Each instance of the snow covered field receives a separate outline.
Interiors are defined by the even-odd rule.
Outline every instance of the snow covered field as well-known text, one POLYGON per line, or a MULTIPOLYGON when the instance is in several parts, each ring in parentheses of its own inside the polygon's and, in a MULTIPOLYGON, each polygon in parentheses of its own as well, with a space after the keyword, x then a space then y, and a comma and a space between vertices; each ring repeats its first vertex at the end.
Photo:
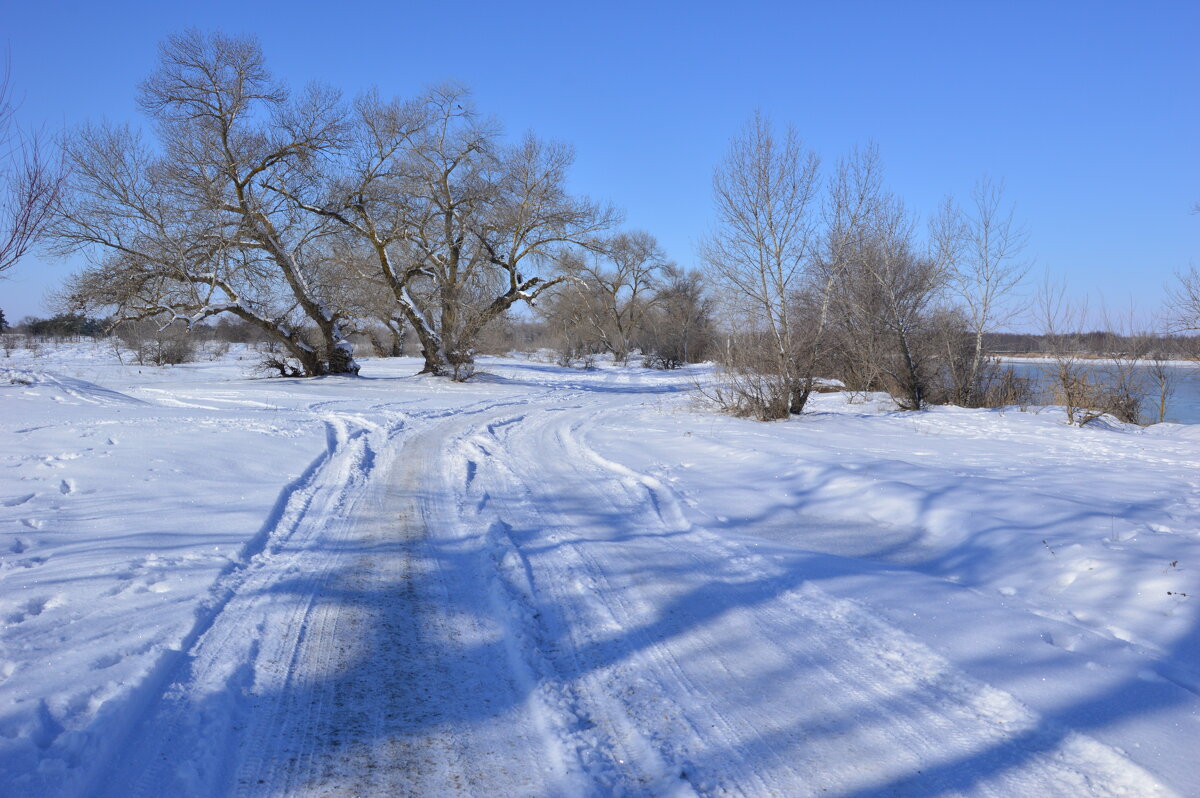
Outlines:
POLYGON ((18 349, 0 368, 0 796, 571 795, 991 796, 1200 795, 1200 426, 1066 428, 1061 413, 943 409, 897 414, 881 399, 853 405, 842 393, 818 396, 814 414, 773 425, 732 419, 697 408, 689 390, 707 367, 668 373, 610 367, 583 373, 529 360, 485 359, 480 377, 465 385, 412 376, 418 360, 366 360, 361 379, 248 379, 249 359, 159 369, 119 366, 104 348, 76 344, 30 360, 18 349))

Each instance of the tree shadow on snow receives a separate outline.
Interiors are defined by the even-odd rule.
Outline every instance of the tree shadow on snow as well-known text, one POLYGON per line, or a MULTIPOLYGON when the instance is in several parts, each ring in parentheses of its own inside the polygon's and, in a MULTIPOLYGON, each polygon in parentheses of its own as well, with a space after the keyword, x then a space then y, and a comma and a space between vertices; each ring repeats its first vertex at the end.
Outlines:
MULTIPOLYGON (((512 787, 523 770, 542 774, 542 762, 504 761, 505 752, 525 757, 543 745, 527 725, 518 724, 536 703, 554 715, 548 723, 566 749, 580 751, 598 791, 639 791, 638 777, 613 746, 620 736, 588 713, 587 691, 646 673, 647 657, 663 641, 681 640, 733 617, 799 595, 806 585, 891 574, 889 565, 793 550, 771 560, 779 566, 769 577, 726 567, 686 530, 648 531, 629 515, 599 510, 585 498, 543 487, 539 495, 559 514, 579 521, 575 529, 500 521, 459 536, 405 526, 389 511, 370 521, 388 533, 376 539, 318 543, 312 554, 332 566, 325 575, 291 574, 262 588, 263 595, 307 605, 300 645, 279 669, 279 684, 266 691, 242 670, 232 672, 225 688, 174 710, 204 726, 165 730, 176 737, 146 741, 161 707, 130 730, 129 747, 150 746, 157 754, 114 774, 98 794, 126 794, 131 781, 150 791, 173 785, 185 793, 267 795, 335 787, 365 794, 384 787, 400 794, 420 795, 437 785, 460 784, 466 793, 489 792, 498 762, 511 771, 496 783, 512 787), (679 556, 665 568, 632 557, 606 575, 609 596, 641 581, 679 584, 653 612, 629 612, 634 624, 587 636, 578 619, 604 609, 587 583, 590 552, 599 547, 634 547, 651 537, 693 546, 696 557, 679 556), (473 761, 454 734, 465 729, 490 746, 491 759, 473 761), (581 579, 577 594, 547 580, 552 560, 581 579), (321 653, 303 646, 307 634, 332 636, 346 644, 321 653), (222 729, 229 739, 218 744, 202 730, 222 729), (352 785, 343 781, 355 772, 372 782, 352 785), (374 562, 373 576, 364 581, 362 563, 374 562), (147 777, 142 766, 160 768, 161 777, 147 777), (164 756, 178 759, 168 768, 157 764, 164 756)), ((1131 673, 1095 693, 1074 696, 1042 714, 1034 725, 972 747, 947 740, 947 754, 904 767, 866 786, 836 787, 826 794, 855 798, 971 791, 992 779, 1053 757, 1075 731, 1104 739, 1106 730, 1177 707, 1198 704, 1196 695, 1168 681, 1131 673)), ((918 683, 865 705, 847 697, 838 714, 815 717, 798 711, 799 720, 784 728, 739 727, 739 736, 707 737, 704 750, 682 751, 645 730, 663 749, 660 757, 696 785, 721 785, 725 767, 768 776, 839 738, 908 714, 917 729, 927 684, 918 683)), ((803 708, 807 696, 783 691, 798 679, 839 668, 837 657, 784 652, 783 671, 748 661, 745 673, 728 677, 764 707, 789 701, 803 708)), ((998 652, 957 664, 968 673, 1010 672, 1016 680, 1085 666, 1071 653, 1056 649, 1043 656, 998 652)), ((652 681, 632 679, 624 702, 660 702, 664 713, 698 711, 704 696, 636 694, 652 681)), ((1200 650, 1200 631, 1194 628, 1159 659, 1194 658, 1200 650)), ((444 498, 409 488, 396 500, 435 509, 444 498)), ((538 777, 534 794, 558 794, 564 787, 538 777)), ((493 495, 491 505, 516 507, 528 497, 493 495)), ((1015 636, 1005 641, 1015 649, 1041 644, 1015 636)), ((856 751, 848 749, 840 766, 853 773, 856 751)), ((430 512, 429 524, 459 523, 430 512)), ((763 518, 738 519, 743 533, 763 518)), ((961 587, 939 587, 950 600, 961 587)), ((1187 773, 1174 762, 1165 772, 1187 773)))

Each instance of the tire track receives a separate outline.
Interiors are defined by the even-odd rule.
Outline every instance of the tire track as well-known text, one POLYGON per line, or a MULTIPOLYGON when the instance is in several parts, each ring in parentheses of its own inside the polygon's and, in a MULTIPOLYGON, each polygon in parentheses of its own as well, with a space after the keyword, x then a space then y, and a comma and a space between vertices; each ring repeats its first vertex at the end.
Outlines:
POLYGON ((360 418, 327 413, 327 449, 284 491, 260 533, 246 545, 239 560, 218 581, 179 650, 166 657, 139 690, 126 734, 110 747, 113 757, 130 764, 114 769, 89 794, 118 796, 205 795, 222 793, 254 705, 248 698, 259 686, 259 680, 287 659, 283 651, 306 635, 314 603, 343 559, 334 545, 354 528, 352 513, 387 454, 386 440, 405 424, 399 419, 383 427, 360 418))
MULTIPOLYGON (((1012 765, 978 776, 972 795, 1150 795, 1170 793, 1121 754, 1081 734, 1055 728, 1008 694, 960 671, 921 642, 878 618, 877 613, 849 599, 836 598, 735 542, 689 524, 674 493, 657 480, 607 460, 582 442, 581 430, 625 409, 615 404, 574 413, 534 416, 527 422, 478 430, 470 491, 479 491, 481 512, 499 516, 494 544, 522 568, 510 570, 523 587, 513 593, 536 619, 560 612, 549 635, 534 646, 547 648, 573 713, 593 724, 624 745, 604 765, 617 771, 616 785, 628 791, 657 793, 685 786, 699 794, 868 794, 899 770, 911 772, 982 749, 1023 749, 1012 765), (579 585, 576 597, 562 586, 579 585)), ((954 775, 947 775, 943 787, 954 790, 954 775)))

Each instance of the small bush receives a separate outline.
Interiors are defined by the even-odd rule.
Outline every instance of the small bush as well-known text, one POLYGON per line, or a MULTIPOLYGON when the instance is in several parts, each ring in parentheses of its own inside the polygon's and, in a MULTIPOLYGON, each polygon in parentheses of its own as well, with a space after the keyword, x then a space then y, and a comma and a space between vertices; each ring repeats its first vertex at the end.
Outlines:
POLYGON ((791 391, 782 379, 749 371, 739 371, 725 370, 714 383, 701 389, 702 396, 720 411, 737 417, 750 418, 762 421, 778 420, 789 416, 791 391))
POLYGON ((1026 407, 1034 402, 1039 388, 1035 380, 1019 376, 1010 368, 995 367, 987 369, 980 379, 977 388, 972 394, 971 407, 994 408, 1012 406, 1026 407))
POLYGON ((254 368, 254 372, 269 376, 277 376, 287 378, 298 378, 304 376, 304 371, 301 364, 294 358, 286 354, 281 346, 274 342, 268 342, 259 345, 258 350, 263 357, 254 368))
POLYGON ((657 351, 653 351, 643 355, 642 361, 643 367, 661 370, 672 370, 680 368, 684 363, 676 354, 657 351))
POLYGON ((132 354, 138 365, 164 366, 192 362, 196 361, 196 340, 187 327, 182 324, 175 324, 164 326, 152 321, 128 321, 116 326, 116 337, 132 354))
POLYGON ((560 366, 582 370, 591 370, 595 369, 596 352, 592 347, 568 339, 558 347, 555 363, 560 366))
POLYGON ((211 361, 219 360, 227 355, 231 348, 231 343, 227 341, 214 340, 208 343, 208 345, 204 348, 206 357, 211 361))
POLYGON ((145 351, 143 357, 151 364, 157 366, 175 365, 192 362, 196 359, 194 342, 184 334, 169 336, 155 340, 144 342, 142 346, 145 351))

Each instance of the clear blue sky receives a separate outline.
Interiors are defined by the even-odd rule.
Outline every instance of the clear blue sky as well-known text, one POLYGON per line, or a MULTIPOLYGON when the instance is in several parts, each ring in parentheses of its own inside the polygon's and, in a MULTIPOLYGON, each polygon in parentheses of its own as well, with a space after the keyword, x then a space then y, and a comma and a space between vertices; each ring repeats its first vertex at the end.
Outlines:
MULTIPOLYGON (((48 2, 9 4, 0 38, 7 41, 22 123, 54 129, 97 118, 136 119, 135 86, 153 69, 159 40, 188 26, 258 35, 274 72, 295 85, 319 79, 351 94, 375 84, 386 94, 411 95, 430 83, 452 78, 474 88, 480 108, 499 117, 511 134, 528 130, 575 145, 574 189, 626 208, 628 225, 648 229, 680 263, 695 265, 694 245, 710 223, 710 174, 737 129, 757 107, 779 123, 791 123, 829 165, 852 146, 872 140, 879 145, 891 187, 916 211, 930 213, 947 193, 963 196, 984 172, 1002 180, 1031 234, 1028 255, 1081 293, 1102 294, 1109 305, 1154 310, 1175 270, 1200 263, 1200 216, 1190 211, 1200 197, 1200 1, 1168 2, 696 2, 692 3, 354 2, 345 3, 165 2, 48 2)), ((0 280, 0 304, 11 321, 45 312, 41 295, 71 271, 71 264, 31 257, 0 280)))

